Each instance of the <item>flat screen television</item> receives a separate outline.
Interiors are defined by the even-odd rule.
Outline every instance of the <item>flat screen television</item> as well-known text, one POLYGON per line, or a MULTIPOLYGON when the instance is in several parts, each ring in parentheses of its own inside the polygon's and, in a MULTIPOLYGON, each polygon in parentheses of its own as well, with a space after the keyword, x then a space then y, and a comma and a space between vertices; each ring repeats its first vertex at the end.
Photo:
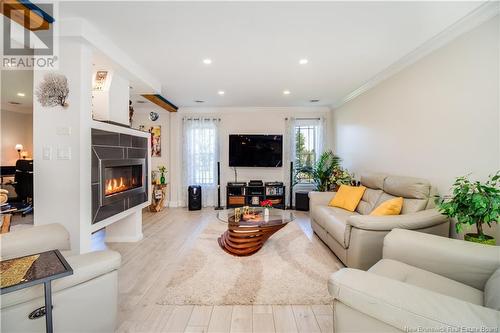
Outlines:
POLYGON ((229 166, 234 167, 282 167, 283 135, 229 135, 229 166))

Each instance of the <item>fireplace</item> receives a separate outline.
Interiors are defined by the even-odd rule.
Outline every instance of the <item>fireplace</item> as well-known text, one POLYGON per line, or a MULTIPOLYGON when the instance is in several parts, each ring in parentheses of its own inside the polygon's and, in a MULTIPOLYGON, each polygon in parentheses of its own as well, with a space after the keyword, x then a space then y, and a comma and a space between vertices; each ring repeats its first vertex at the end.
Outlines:
POLYGON ((101 160, 101 198, 101 203, 105 204, 114 202, 135 193, 140 193, 144 191, 144 181, 143 177, 145 166, 145 159, 123 159, 121 160, 101 160))
POLYGON ((140 204, 148 200, 147 154, 148 138, 92 129, 92 209, 93 223, 95 223, 140 204))

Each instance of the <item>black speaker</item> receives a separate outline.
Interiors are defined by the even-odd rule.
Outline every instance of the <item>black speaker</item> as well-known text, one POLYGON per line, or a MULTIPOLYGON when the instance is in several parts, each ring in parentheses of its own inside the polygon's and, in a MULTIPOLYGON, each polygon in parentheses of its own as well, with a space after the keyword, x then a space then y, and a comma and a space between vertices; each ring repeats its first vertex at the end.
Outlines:
POLYGON ((297 191, 295 194, 295 210, 304 211, 309 211, 309 201, 308 192, 306 191, 297 191))
POLYGON ((221 201, 220 184, 220 162, 217 162, 217 205, 215 208, 215 210, 221 210, 224 208, 222 207, 221 206, 221 201))
POLYGON ((197 185, 192 185, 188 187, 188 208, 190 211, 193 210, 201 210, 202 206, 202 197, 201 186, 197 185))

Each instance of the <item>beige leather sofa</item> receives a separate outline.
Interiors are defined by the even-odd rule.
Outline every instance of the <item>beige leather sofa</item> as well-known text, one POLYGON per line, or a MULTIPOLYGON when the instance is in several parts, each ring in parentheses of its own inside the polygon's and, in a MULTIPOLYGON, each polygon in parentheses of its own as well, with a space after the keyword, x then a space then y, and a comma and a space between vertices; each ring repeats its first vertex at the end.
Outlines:
POLYGON ((500 326, 500 260, 500 247, 484 245, 436 236, 407 230, 395 229, 385 237, 383 248, 383 259, 366 271, 348 268, 342 269, 331 276, 328 286, 330 292, 334 299, 334 328, 336 333, 349 332, 496 332, 500 326))
MULTIPOLYGON (((121 257, 119 253, 112 251, 103 251, 93 252, 81 255, 68 255, 70 248, 69 235, 65 228, 58 224, 51 224, 12 232, 0 236, 2 260, 18 257, 55 249, 59 249, 73 269, 73 275, 56 280, 52 282, 53 315, 54 332, 114 332, 117 313, 117 297, 118 293, 117 272, 121 262, 121 257)), ((45 332, 45 317, 32 320, 28 319, 28 315, 34 310, 44 306, 44 297, 43 284, 2 295, 0 299, 1 305, 1 332, 45 332)))
POLYGON ((385 235, 395 228, 411 229, 447 237, 449 233, 449 220, 434 208, 434 197, 435 193, 429 182, 424 179, 376 174, 361 176, 361 184, 367 188, 361 201, 354 212, 335 207, 327 206, 336 192, 309 192, 310 212, 312 228, 346 266, 365 270, 369 268, 382 258, 382 246, 385 235), (403 197, 404 201, 401 214, 396 216, 369 216, 368 214, 381 203, 395 197, 403 197))

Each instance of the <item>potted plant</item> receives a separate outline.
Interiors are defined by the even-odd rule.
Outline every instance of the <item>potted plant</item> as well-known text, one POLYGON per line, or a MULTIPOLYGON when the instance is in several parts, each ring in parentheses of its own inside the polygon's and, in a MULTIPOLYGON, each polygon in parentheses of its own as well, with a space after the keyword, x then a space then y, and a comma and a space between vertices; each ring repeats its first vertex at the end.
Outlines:
POLYGON ((354 179, 354 174, 348 173, 350 172, 346 169, 341 168, 343 167, 337 166, 333 171, 330 177, 330 182, 331 190, 336 191, 337 191, 341 184, 342 185, 350 185, 353 183, 354 179))
POLYGON ((160 184, 165 184, 166 182, 165 175, 167 171, 166 172, 166 167, 164 166, 159 166, 158 169, 159 170, 161 174, 160 179, 160 184))
POLYGON ((439 198, 437 206, 440 212, 449 217, 456 219, 456 228, 457 234, 463 230, 463 225, 467 225, 470 229, 470 225, 476 225, 477 233, 469 233, 464 236, 464 240, 486 244, 495 245, 495 238, 484 234, 483 229, 483 224, 490 226, 494 223, 498 223, 500 212, 500 190, 499 186, 500 174, 500 170, 494 175, 490 175, 486 182, 472 181, 466 176, 456 178, 455 182, 452 186, 452 195, 444 198, 439 198))
POLYGON ((296 175, 301 173, 308 175, 312 178, 316 185, 316 189, 321 192, 328 191, 330 186, 330 182, 331 176, 334 170, 339 167, 341 159, 331 151, 325 151, 320 157, 312 166, 300 166, 296 168, 296 175))
POLYGON ((264 216, 265 218, 269 217, 269 209, 271 209, 273 205, 271 200, 264 200, 260 202, 260 206, 264 208, 264 216))

